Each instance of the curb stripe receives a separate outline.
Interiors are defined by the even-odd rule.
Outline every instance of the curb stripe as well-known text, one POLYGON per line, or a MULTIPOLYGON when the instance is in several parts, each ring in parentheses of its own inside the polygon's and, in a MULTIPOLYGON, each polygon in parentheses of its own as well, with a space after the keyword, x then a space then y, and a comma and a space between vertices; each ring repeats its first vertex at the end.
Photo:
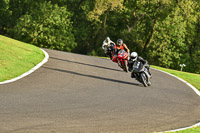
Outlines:
POLYGON ((47 62, 49 58, 49 56, 47 52, 40 48, 43 52, 45 55, 45 57, 42 62, 41 62, 34 67, 32 69, 25 73, 15 78, 1 82, 0 83, 0 84, 4 84, 13 82, 18 80, 30 74, 41 67, 41 66, 47 62))
MULTIPOLYGON (((198 96, 200 96, 200 91, 193 86, 191 84, 184 80, 176 76, 164 71, 156 69, 157 68, 150 68, 153 69, 159 71, 174 77, 178 79, 186 84, 193 89, 198 96)), ((171 132, 175 132, 184 130, 199 126, 200 126, 200 122, 196 124, 191 126, 178 129, 172 130, 161 132, 158 133, 171 132)))

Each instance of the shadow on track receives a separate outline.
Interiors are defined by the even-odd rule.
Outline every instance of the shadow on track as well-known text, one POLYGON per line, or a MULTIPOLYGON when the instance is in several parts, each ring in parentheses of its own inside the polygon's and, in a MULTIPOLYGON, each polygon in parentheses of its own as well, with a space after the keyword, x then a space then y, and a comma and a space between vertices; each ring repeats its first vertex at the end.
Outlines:
POLYGON ((65 70, 54 68, 44 67, 42 67, 50 70, 59 71, 57 72, 62 72, 66 73, 73 74, 81 76, 85 76, 86 77, 98 79, 108 81, 120 83, 125 84, 131 85, 140 86, 140 84, 138 84, 130 82, 123 81, 119 80, 106 78, 92 75, 86 74, 84 74, 76 72, 65 70))
POLYGON ((110 70, 121 72, 124 72, 121 70, 110 68, 105 67, 101 66, 94 65, 80 62, 72 61, 64 59, 54 58, 56 57, 51 57, 49 58, 62 61, 66 61, 67 62, 79 64, 88 66, 100 68, 110 70))

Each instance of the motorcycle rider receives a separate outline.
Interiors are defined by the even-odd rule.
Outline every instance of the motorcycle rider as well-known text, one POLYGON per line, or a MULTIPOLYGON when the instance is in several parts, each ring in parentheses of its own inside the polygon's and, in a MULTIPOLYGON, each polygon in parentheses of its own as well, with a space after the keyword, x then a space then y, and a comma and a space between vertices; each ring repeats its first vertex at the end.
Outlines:
POLYGON ((112 59, 112 54, 113 48, 115 45, 115 43, 109 38, 111 37, 105 37, 107 38, 103 41, 102 48, 107 56, 111 58, 109 59, 112 59))
POLYGON ((118 53, 120 50, 124 49, 128 54, 130 57, 130 51, 127 46, 128 45, 124 44, 122 39, 118 39, 117 42, 117 43, 114 48, 114 55, 112 59, 112 61, 116 61, 118 53))
MULTIPOLYGON (((128 70, 131 72, 133 68, 133 65, 135 61, 139 61, 139 62, 143 63, 143 65, 147 68, 148 72, 150 75, 151 77, 151 74, 149 70, 149 66, 150 67, 147 60, 145 60, 140 56, 138 56, 137 52, 132 52, 128 61, 128 70)), ((135 78, 133 72, 131 75, 132 78, 135 78)))

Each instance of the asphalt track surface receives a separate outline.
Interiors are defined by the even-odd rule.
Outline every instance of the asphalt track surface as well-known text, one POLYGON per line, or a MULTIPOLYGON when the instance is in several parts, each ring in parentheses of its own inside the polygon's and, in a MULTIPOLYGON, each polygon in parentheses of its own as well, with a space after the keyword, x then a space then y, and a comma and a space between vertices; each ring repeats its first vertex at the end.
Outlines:
POLYGON ((46 50, 50 56, 49 61, 33 73, 17 81, 7 84, 0 85, 0 133, 91 133, 102 132, 111 133, 144 133, 164 131, 190 126, 195 124, 200 121, 200 97, 189 87, 177 79, 161 72, 154 70, 150 70, 153 76, 152 81, 152 86, 146 88, 130 77, 130 73, 123 72, 116 64, 109 60, 94 57, 49 50, 46 50))

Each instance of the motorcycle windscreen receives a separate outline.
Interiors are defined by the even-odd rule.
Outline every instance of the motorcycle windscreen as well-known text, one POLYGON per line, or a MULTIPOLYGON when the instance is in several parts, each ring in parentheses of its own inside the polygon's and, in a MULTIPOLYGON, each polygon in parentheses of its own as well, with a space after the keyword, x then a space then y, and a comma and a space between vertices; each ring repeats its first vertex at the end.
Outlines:
POLYGON ((133 72, 137 73, 141 71, 143 68, 143 64, 140 62, 139 61, 135 61, 133 65, 133 72))
POLYGON ((128 55, 126 51, 122 49, 122 51, 121 49, 118 53, 118 58, 123 58, 124 59, 128 57, 128 55))

